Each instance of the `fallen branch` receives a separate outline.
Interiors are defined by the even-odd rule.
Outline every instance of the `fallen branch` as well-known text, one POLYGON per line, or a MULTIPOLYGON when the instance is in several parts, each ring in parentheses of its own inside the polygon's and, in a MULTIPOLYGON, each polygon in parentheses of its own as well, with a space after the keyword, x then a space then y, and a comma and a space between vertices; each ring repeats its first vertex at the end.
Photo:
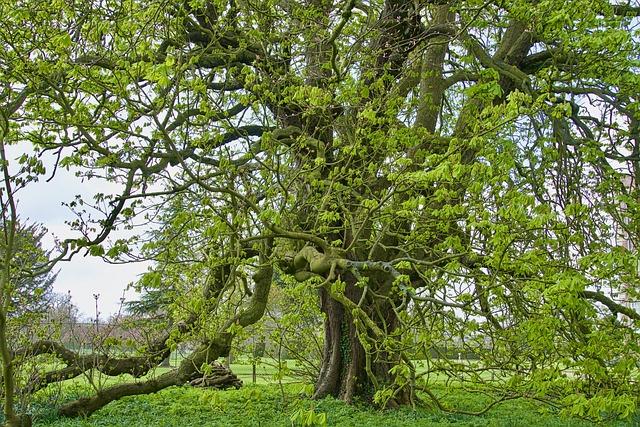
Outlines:
POLYGON ((241 380, 228 368, 218 363, 211 364, 211 370, 201 377, 191 380, 190 384, 195 387, 204 387, 224 390, 233 387, 237 389, 241 388, 243 384, 241 380))

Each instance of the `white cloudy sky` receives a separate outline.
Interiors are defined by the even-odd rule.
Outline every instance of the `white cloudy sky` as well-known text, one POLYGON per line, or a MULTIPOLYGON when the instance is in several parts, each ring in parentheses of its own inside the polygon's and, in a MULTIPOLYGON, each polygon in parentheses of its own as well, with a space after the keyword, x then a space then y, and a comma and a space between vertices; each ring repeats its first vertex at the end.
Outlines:
MULTIPOLYGON (((83 257, 81 252, 68 262, 58 264, 59 273, 54 286, 55 291, 64 294, 71 290, 72 299, 84 316, 95 317, 95 294, 99 295, 98 306, 101 318, 106 318, 118 312, 123 295, 127 300, 136 299, 136 294, 132 291, 124 292, 129 283, 133 281, 148 267, 144 263, 116 265, 105 263, 102 259, 89 256, 83 257)), ((74 219, 72 212, 61 203, 71 201, 78 194, 85 196, 90 200, 92 195, 98 192, 109 192, 109 185, 96 180, 82 183, 70 170, 58 169, 54 179, 47 183, 43 177, 39 182, 30 184, 19 192, 17 196, 19 203, 18 210, 23 221, 42 223, 49 231, 45 244, 50 249, 53 245, 53 235, 61 239, 78 236, 71 233, 65 222, 74 219)), ((21 145, 8 147, 7 154, 10 160, 16 158, 28 147, 21 145)), ((46 179, 50 176, 52 169, 52 158, 44 158, 44 162, 48 172, 46 179)))

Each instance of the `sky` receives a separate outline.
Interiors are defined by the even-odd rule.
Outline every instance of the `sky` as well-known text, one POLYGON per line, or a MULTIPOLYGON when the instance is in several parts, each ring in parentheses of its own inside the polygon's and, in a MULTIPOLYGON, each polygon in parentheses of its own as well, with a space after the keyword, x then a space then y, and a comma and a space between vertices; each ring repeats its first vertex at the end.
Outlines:
MULTIPOLYGON (((55 292, 66 294, 70 291, 72 301, 79 309, 83 317, 96 318, 96 300, 94 295, 98 295, 98 311, 101 318, 106 319, 120 311, 122 297, 127 301, 138 298, 133 290, 126 291, 128 284, 137 280, 138 276, 146 270, 149 264, 143 263, 135 263, 115 265, 104 262, 101 258, 86 256, 81 252, 70 261, 59 263, 56 269, 60 271, 53 286, 55 292)), ((17 193, 19 215, 22 221, 28 223, 38 222, 49 230, 43 243, 47 250, 54 247, 54 236, 59 239, 76 237, 65 222, 75 218, 69 207, 63 206, 63 202, 71 202, 79 194, 90 200, 95 193, 114 191, 118 186, 96 180, 81 182, 74 172, 59 168, 51 182, 45 182, 52 174, 53 156, 42 158, 48 173, 37 182, 31 183, 17 193)), ((7 155, 10 160, 18 157, 29 148, 25 143, 7 147, 7 155)))

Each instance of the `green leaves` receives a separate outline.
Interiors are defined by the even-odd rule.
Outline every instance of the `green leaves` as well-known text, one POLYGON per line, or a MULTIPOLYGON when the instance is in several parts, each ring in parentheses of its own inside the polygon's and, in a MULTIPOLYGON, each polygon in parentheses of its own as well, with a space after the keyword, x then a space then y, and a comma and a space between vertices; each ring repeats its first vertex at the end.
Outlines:
MULTIPOLYGON (((586 298, 585 292, 596 288, 605 297, 624 290, 638 298, 637 256, 632 244, 617 248, 621 236, 637 244, 639 205, 635 178, 627 180, 622 174, 636 171, 638 44, 629 18, 617 17, 609 3, 580 0, 488 4, 475 0, 463 6, 416 2, 415 8, 393 10, 397 2, 369 5, 334 3, 188 1, 188 6, 132 0, 84 9, 84 3, 36 2, 35 6, 2 7, 7 23, 0 55, 7 94, 18 96, 24 86, 34 90, 11 117, 10 140, 27 140, 61 157, 58 166, 76 171, 93 182, 103 178, 120 191, 70 203, 80 211, 76 224, 90 255, 120 259, 138 250, 155 265, 140 280, 137 288, 169 294, 162 307, 175 322, 196 317, 192 340, 208 341, 225 325, 242 339, 251 331, 232 322, 240 309, 255 299, 254 272, 265 266, 277 267, 277 289, 270 297, 280 339, 304 323, 309 338, 321 336, 314 289, 321 284, 355 314, 353 347, 365 349, 376 375, 356 371, 357 390, 366 390, 368 376, 381 380, 371 394, 384 403, 403 395, 413 379, 402 356, 427 355, 433 372, 469 384, 550 398, 584 391, 585 401, 599 393, 585 385, 611 376, 612 395, 627 395, 637 331, 622 327, 608 305, 586 298), (122 226, 145 230, 138 238, 97 243, 90 239, 122 226), (291 261, 306 246, 323 260, 340 260, 313 271, 310 261, 297 265, 291 261), (447 358, 452 351, 478 356, 472 367, 447 358), (584 383, 561 377, 568 366, 589 378, 584 383), (380 267, 354 270, 354 263, 380 267), (616 364, 599 363, 601 353, 616 364)), ((40 159, 22 156, 20 165, 32 181, 46 171, 40 159)), ((613 408, 615 399, 587 402, 567 402, 591 417, 590 406, 613 408)), ((305 410, 295 416, 302 423, 324 422, 305 410)), ((344 359, 340 372, 351 372, 344 359)))

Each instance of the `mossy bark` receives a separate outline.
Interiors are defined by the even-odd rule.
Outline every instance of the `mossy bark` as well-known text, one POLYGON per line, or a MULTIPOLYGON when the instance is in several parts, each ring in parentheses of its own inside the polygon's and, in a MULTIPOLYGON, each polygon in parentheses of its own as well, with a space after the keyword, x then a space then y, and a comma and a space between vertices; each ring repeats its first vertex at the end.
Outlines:
MULTIPOLYGON (((350 403, 357 401, 372 402, 377 388, 392 384, 394 379, 389 371, 400 356, 384 351, 370 354, 370 369, 367 373, 367 356, 358 336, 356 324, 351 313, 345 309, 342 303, 331 298, 323 288, 320 295, 321 308, 325 316, 325 340, 323 350, 323 358, 314 396, 317 399, 332 396, 350 403)), ((386 402, 386 406, 396 406, 410 403, 411 397, 409 390, 402 389, 398 391, 393 399, 386 402)), ((353 284, 348 284, 345 290, 345 296, 351 300, 357 303, 362 295, 362 290, 353 284)), ((383 315, 384 319, 380 319, 380 323, 384 323, 387 329, 395 330, 397 320, 392 310, 386 310, 383 315)), ((363 310, 373 312, 374 309, 363 304, 363 310)), ((384 307, 378 307, 377 312, 384 307)))

